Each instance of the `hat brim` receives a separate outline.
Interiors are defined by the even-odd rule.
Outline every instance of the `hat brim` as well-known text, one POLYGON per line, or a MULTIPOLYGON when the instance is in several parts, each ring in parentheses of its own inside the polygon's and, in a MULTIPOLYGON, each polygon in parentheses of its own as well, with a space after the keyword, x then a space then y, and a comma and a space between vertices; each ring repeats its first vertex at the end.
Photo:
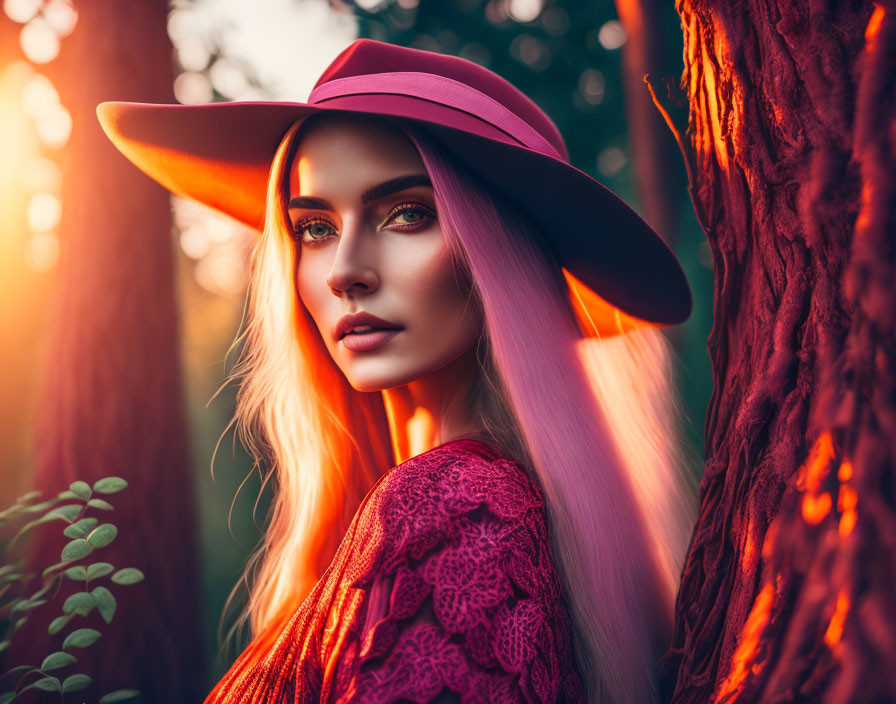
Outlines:
POLYGON ((393 95, 394 100, 378 101, 374 110, 360 100, 315 104, 276 102, 228 102, 197 105, 177 105, 106 101, 97 107, 98 118, 109 139, 134 164, 173 193, 200 201, 257 230, 263 226, 266 188, 271 162, 283 135, 295 121, 319 111, 348 112, 386 116, 417 124, 432 133, 448 151, 532 218, 559 264, 613 305, 633 317, 661 325, 679 324, 688 318, 693 304, 690 289, 679 263, 662 238, 622 200, 590 176, 563 161, 519 145, 499 131, 477 135, 463 120, 476 120, 476 131, 481 132, 484 122, 471 115, 451 115, 457 127, 407 116, 420 113, 419 104, 413 112, 398 99, 417 100, 393 95))

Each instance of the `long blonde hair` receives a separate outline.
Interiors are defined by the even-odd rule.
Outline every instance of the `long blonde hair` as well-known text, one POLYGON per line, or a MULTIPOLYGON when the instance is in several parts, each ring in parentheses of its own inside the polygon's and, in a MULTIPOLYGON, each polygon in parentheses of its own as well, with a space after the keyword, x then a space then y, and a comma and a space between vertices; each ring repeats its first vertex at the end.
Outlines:
MULTIPOLYGON (((680 406, 675 390, 671 347, 660 330, 648 326, 602 340, 581 327, 589 312, 518 211, 449 156, 427 133, 402 125, 422 156, 431 179, 443 233, 458 263, 469 272, 485 321, 479 357, 483 375, 471 398, 484 429, 537 480, 544 491, 553 553, 563 581, 574 628, 576 658, 590 702, 648 702, 657 700, 654 664, 670 642, 672 607, 694 518, 695 477, 688 470, 679 428, 680 406)), ((295 288, 296 253, 285 214, 288 168, 299 142, 300 121, 285 134, 272 163, 264 228, 253 249, 245 326, 235 342, 243 346, 227 382, 242 379, 234 419, 240 441, 276 483, 269 525, 243 576, 250 588, 247 606, 230 633, 248 619, 254 634, 295 611, 321 576, 367 490, 395 462, 381 393, 355 391, 335 365, 295 288)))

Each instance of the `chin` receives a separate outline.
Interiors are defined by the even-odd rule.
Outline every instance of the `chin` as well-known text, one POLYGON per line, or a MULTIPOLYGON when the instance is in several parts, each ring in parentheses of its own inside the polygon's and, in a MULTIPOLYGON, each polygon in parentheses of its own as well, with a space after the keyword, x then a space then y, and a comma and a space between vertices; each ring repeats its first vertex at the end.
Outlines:
POLYGON ((368 392, 380 391, 408 384, 421 376, 416 369, 409 369, 404 365, 397 365, 403 368, 397 369, 395 364, 389 364, 383 360, 360 360, 342 368, 343 373, 351 386, 357 391, 368 392))

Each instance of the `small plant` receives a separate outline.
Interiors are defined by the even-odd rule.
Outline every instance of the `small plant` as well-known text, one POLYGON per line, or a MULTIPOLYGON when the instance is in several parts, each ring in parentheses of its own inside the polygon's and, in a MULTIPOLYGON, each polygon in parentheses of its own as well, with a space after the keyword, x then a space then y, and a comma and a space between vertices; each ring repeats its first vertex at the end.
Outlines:
MULTIPOLYGON (((40 503, 32 503, 40 498, 40 492, 31 492, 19 498, 14 505, 0 513, 0 527, 30 515, 43 514, 24 525, 3 548, 0 574, 0 655, 8 648, 13 634, 20 631, 32 612, 55 595, 65 578, 84 583, 84 589, 68 597, 62 606, 62 615, 52 621, 48 630, 50 634, 60 634, 74 617, 87 615, 95 608, 107 624, 111 623, 116 607, 116 601, 108 586, 91 584, 111 574, 111 582, 120 585, 133 584, 144 580, 144 574, 136 568, 128 567, 116 570, 109 562, 83 562, 96 551, 107 546, 117 537, 118 529, 111 523, 98 523, 98 518, 83 515, 89 509, 112 511, 114 506, 94 494, 110 495, 125 489, 128 483, 119 477, 106 477, 95 482, 92 487, 83 481, 76 481, 54 498, 40 503), (43 569, 43 586, 28 597, 4 598, 17 592, 11 587, 19 583, 21 592, 34 574, 21 575, 24 560, 6 565, 8 551, 18 539, 34 526, 58 520, 67 523, 63 533, 70 541, 61 551, 61 561, 43 569), (62 501, 76 501, 63 505, 56 505, 62 501)), ((18 666, 0 676, 0 680, 16 674, 20 676, 13 690, 0 694, 0 704, 8 704, 30 688, 58 693, 62 703, 67 693, 83 690, 93 681, 87 674, 71 673, 63 679, 48 673, 69 668, 78 661, 71 651, 89 647, 101 637, 101 632, 88 628, 78 628, 65 635, 61 648, 45 657, 40 666, 18 666), (39 676, 21 687, 31 675, 39 676)), ((99 699, 99 704, 129 701, 140 694, 138 690, 126 689, 108 693, 99 699)))

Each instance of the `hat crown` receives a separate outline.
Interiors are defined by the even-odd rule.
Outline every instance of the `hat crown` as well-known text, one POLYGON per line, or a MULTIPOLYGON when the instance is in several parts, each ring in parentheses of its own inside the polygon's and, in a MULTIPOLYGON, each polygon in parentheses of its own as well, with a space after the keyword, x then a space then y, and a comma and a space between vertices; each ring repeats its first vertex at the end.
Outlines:
POLYGON ((369 39, 358 39, 351 44, 334 59, 315 84, 314 89, 336 79, 360 77, 366 75, 409 72, 434 74, 467 85, 492 99, 514 114, 540 135, 564 160, 568 162, 568 151, 559 130, 547 114, 522 92, 502 77, 476 63, 460 57, 394 45, 369 39))

